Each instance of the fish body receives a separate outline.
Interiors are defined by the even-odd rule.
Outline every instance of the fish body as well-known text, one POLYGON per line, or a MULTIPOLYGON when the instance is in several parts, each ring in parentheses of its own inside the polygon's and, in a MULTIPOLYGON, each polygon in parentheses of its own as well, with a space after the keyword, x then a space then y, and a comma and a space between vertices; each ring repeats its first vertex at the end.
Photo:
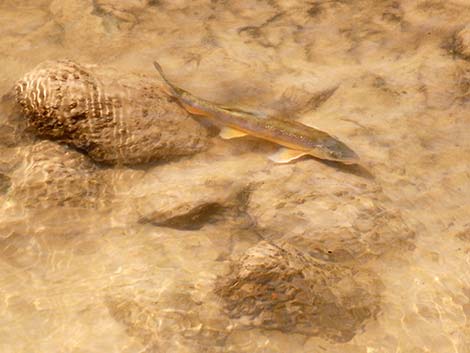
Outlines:
POLYGON ((353 164, 358 162, 359 158, 356 153, 343 143, 325 132, 293 120, 276 117, 268 117, 262 114, 222 106, 197 97, 186 91, 174 85, 168 80, 159 64, 154 62, 155 67, 166 84, 167 93, 176 98, 187 111, 195 115, 203 116, 217 125, 222 126, 221 137, 226 138, 233 138, 248 135, 273 142, 284 147, 269 158, 274 161, 280 163, 286 163, 305 155, 309 155, 321 159, 335 161, 347 164, 353 164))

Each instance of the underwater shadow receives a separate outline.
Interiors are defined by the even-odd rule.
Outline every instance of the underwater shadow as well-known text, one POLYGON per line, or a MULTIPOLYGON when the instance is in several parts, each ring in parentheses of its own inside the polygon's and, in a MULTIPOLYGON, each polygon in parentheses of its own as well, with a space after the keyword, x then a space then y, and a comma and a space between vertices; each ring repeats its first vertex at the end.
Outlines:
POLYGON ((369 180, 375 180, 375 175, 368 169, 364 166, 359 164, 345 164, 338 162, 333 161, 321 160, 317 159, 317 160, 326 165, 344 172, 352 174, 369 180))

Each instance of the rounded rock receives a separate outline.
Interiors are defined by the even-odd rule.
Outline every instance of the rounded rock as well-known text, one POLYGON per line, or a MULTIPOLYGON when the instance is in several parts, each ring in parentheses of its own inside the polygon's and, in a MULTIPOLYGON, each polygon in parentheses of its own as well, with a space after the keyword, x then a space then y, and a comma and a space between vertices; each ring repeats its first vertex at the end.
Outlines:
POLYGON ((223 300, 225 311, 233 321, 236 327, 272 329, 324 337, 340 342, 350 341, 363 326, 367 320, 375 317, 380 307, 380 285, 376 275, 366 270, 335 263, 315 257, 287 243, 274 244, 263 241, 248 250, 239 260, 233 263, 231 273, 218 281, 215 291, 223 300))
POLYGON ((83 66, 68 60, 44 62, 23 77, 16 85, 16 100, 22 107, 34 132, 39 136, 64 142, 86 153, 95 161, 111 164, 136 164, 194 154, 204 149, 207 144, 207 134, 205 129, 182 108, 168 97, 162 90, 161 84, 155 79, 139 75, 124 75, 115 71, 83 66))
POLYGON ((42 209, 59 206, 87 208, 96 208, 103 194, 103 182, 99 176, 97 167, 85 156, 69 148, 50 141, 42 141, 24 149, 22 152, 25 156, 23 161, 11 175, 11 185, 8 196, 17 203, 29 208, 42 209))

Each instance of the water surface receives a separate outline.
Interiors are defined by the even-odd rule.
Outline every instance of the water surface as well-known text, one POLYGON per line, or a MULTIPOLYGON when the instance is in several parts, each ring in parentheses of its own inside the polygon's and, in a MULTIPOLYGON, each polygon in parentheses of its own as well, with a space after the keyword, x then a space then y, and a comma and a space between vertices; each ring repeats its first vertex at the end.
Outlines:
MULTIPOLYGON (((0 225, 0 352, 270 352, 470 353, 470 276, 468 272, 470 245, 470 73, 468 16, 470 7, 465 1, 372 1, 158 1, 72 0, 0 1, 0 95, 0 225), (277 147, 255 139, 222 140, 212 135, 207 151, 163 163, 133 167, 96 165, 84 155, 52 142, 44 142, 24 131, 25 123, 9 93, 15 82, 43 60, 64 59, 157 78, 151 62, 157 58, 176 84, 202 97, 225 104, 287 116, 328 131, 352 147, 364 160, 364 168, 350 168, 306 158, 288 165, 274 165, 265 158, 277 147), (275 283, 271 297, 280 315, 267 304, 217 290, 226 281, 237 284, 236 264, 250 263, 254 248, 263 241, 308 253, 313 264, 306 276, 321 279, 309 294, 319 303, 314 318, 303 322, 297 311, 288 316, 279 299, 284 293, 283 271, 274 273, 267 283, 275 283)), ((244 290, 251 290, 259 283, 248 283, 244 290)))

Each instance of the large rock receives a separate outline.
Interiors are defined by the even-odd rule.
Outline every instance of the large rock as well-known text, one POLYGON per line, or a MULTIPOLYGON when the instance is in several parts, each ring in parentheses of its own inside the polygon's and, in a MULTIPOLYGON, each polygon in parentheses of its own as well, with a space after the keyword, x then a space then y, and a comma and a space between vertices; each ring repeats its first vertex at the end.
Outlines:
POLYGON ((294 166, 281 166, 277 172, 278 178, 268 178, 252 192, 247 210, 266 239, 273 241, 285 240, 309 250, 320 246, 329 256, 342 261, 360 261, 395 251, 403 251, 412 249, 415 235, 405 222, 399 209, 393 207, 374 179, 365 175, 346 173, 323 166, 313 161, 305 161, 294 166))
MULTIPOLYGON (((244 217, 250 191, 249 181, 236 179, 227 175, 219 175, 206 168, 191 164, 186 164, 184 170, 180 167, 171 165, 156 172, 150 172, 125 195, 126 199, 132 198, 135 204, 132 211, 125 207, 124 212, 128 217, 135 211, 139 223, 149 223, 160 226, 178 229, 194 230, 202 228, 206 224, 221 221, 226 224, 234 222, 233 218, 244 217)), ((231 166, 230 162, 226 163, 214 163, 213 165, 231 166)))
POLYGON ((277 245, 263 241, 249 250, 238 261, 233 263, 232 273, 219 282, 216 291, 224 300, 226 311, 238 326, 281 330, 287 332, 296 332, 309 335, 319 335, 341 341, 349 341, 369 318, 374 317, 379 308, 379 282, 374 274, 360 269, 337 264, 314 257, 286 243, 277 245))
POLYGON ((124 76, 111 70, 100 69, 94 70, 66 60, 60 61, 48 61, 41 64, 18 81, 16 87, 16 97, 28 118, 30 124, 39 136, 63 141, 85 152, 96 161, 108 163, 134 164, 192 154, 200 151, 206 146, 206 130, 189 116, 186 111, 168 98, 155 80, 135 75, 124 76))

